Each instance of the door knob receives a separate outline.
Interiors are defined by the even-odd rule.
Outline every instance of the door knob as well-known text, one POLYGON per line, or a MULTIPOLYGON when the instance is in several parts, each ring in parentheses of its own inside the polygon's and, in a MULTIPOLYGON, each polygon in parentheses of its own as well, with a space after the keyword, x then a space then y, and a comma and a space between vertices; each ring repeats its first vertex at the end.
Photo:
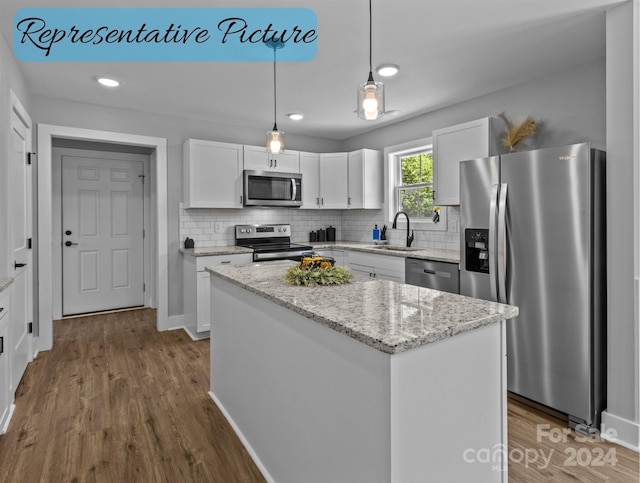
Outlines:
POLYGON ((65 235, 69 236, 70 235, 73 233, 69 230, 66 230, 65 233, 65 235))
POLYGON ((73 245, 78 245, 78 243, 73 243, 70 241, 66 241, 65 244, 65 246, 69 247, 73 245))

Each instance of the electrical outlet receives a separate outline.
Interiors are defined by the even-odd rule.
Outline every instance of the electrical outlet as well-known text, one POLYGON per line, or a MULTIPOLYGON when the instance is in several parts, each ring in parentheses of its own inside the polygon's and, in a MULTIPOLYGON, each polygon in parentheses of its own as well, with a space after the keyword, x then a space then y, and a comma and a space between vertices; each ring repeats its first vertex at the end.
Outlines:
POLYGON ((215 233, 221 233, 223 230, 223 224, 220 222, 216 222, 215 221, 214 226, 215 233))

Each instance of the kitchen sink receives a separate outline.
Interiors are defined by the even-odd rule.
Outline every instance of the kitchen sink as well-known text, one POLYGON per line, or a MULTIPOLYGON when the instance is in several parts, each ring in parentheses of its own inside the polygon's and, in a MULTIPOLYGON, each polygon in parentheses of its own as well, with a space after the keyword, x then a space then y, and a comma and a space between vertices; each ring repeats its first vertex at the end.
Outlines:
POLYGON ((371 248, 383 250, 394 251, 403 251, 407 252, 414 251, 418 251, 423 250, 423 248, 415 247, 391 246, 393 245, 376 245, 369 248, 371 248))

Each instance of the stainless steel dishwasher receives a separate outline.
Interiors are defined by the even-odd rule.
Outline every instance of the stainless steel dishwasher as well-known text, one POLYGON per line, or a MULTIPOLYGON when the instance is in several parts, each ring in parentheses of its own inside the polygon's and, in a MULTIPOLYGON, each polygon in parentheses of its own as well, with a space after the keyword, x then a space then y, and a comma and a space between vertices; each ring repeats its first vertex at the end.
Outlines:
POLYGON ((452 263, 432 261, 414 258, 406 258, 405 263, 405 283, 452 293, 459 293, 459 268, 458 264, 452 263))

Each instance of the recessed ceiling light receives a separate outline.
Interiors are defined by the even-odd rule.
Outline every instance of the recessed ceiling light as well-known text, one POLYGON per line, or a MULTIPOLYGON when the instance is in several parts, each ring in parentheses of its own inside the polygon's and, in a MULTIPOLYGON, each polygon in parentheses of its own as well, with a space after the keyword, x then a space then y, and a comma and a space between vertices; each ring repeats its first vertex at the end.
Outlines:
POLYGON ((304 115, 300 113, 290 113, 286 115, 292 120, 298 121, 303 119, 304 117, 304 115))
POLYGON ((391 64, 389 63, 387 64, 383 64, 378 67, 377 68, 377 72, 380 76, 387 77, 393 76, 396 75, 399 70, 399 66, 395 64, 391 64))
POLYGON ((108 87, 116 87, 120 85, 120 82, 114 79, 109 78, 105 77, 100 77, 96 80, 102 85, 108 87))

